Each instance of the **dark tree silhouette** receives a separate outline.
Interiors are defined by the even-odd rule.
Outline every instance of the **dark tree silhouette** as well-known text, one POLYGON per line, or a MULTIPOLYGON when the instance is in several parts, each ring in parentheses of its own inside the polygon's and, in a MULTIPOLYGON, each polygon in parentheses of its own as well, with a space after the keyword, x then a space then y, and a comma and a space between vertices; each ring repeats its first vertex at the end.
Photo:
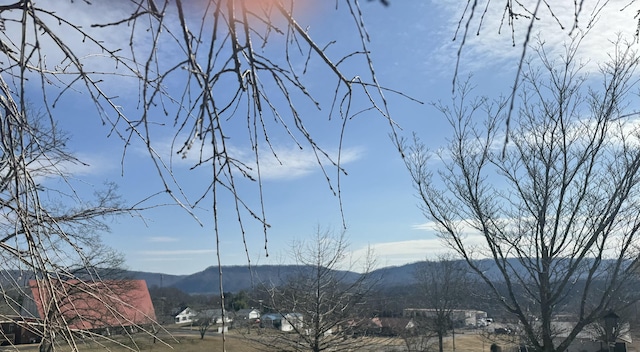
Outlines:
POLYGON ((419 301, 422 305, 416 308, 425 308, 422 310, 418 309, 414 315, 417 333, 427 337, 436 336, 438 340, 438 351, 443 352, 443 342, 448 333, 454 329, 456 324, 454 311, 464 309, 470 293, 471 280, 469 269, 464 261, 457 260, 450 256, 443 255, 437 260, 428 260, 420 263, 416 269, 415 276, 418 289, 419 301))

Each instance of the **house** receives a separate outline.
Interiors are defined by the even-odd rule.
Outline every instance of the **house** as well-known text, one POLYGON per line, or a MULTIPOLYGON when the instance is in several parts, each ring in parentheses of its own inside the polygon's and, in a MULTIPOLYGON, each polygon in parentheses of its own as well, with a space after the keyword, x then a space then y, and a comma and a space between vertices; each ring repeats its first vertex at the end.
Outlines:
POLYGON ((41 324, 32 319, 26 319, 17 316, 11 317, 2 316, 7 320, 0 321, 0 345, 14 345, 30 343, 36 343, 41 341, 41 324))
POLYGON ((174 320, 176 324, 187 324, 195 322, 197 314, 198 314, 196 311, 191 308, 187 307, 183 307, 179 309, 178 309, 176 314, 174 320))
POLYGON ((216 324, 229 323, 233 321, 232 317, 230 316, 230 312, 222 309, 206 309, 198 312, 195 318, 198 321, 207 321, 211 324, 216 324))
POLYGON ((408 318, 377 317, 371 318, 370 326, 368 330, 368 334, 379 336, 400 336, 404 335, 416 326, 412 319, 408 318))
POLYGON ((236 320, 255 320, 260 318, 260 311, 256 309, 250 308, 252 309, 241 309, 236 312, 232 312, 236 320))
MULTIPOLYGON (((487 313, 483 311, 462 309, 453 309, 448 311, 449 314, 456 327, 474 326, 474 327, 487 325, 487 313)), ((439 312, 445 312, 445 310, 418 308, 407 308, 403 310, 403 317, 421 317, 432 318, 437 316, 439 312)))
POLYGON ((42 330, 41 325, 36 319, 26 319, 20 316, 22 299, 21 298, 24 294, 24 290, 16 286, 3 287, 4 299, 0 300, 0 345, 14 345, 28 343, 35 343, 41 341, 42 330))
POLYGON ((260 326, 264 328, 272 328, 277 329, 281 331, 288 332, 296 330, 300 330, 304 327, 303 315, 300 313, 286 313, 282 314, 278 313, 269 313, 261 316, 260 321, 260 326))
MULTIPOLYGON (((569 346, 566 351, 571 352, 598 352, 609 351, 607 344, 603 341, 594 340, 581 338, 576 338, 569 346)), ((627 348, 626 343, 623 341, 616 342, 611 350, 614 352, 626 352, 627 348)))
MULTIPOLYGON (((572 342, 567 349, 568 352, 595 352, 608 351, 609 349, 606 342, 602 340, 602 326, 597 322, 586 326, 576 337, 572 342)), ((616 334, 616 341, 611 343, 613 352, 627 352, 627 344, 632 343, 632 338, 630 332, 630 325, 626 322, 619 325, 616 334)), ((552 328, 556 334, 555 338, 559 341, 567 337, 573 328, 578 322, 570 318, 559 319, 557 318, 550 323, 552 328)))
POLYGON ((135 332, 140 328, 153 324, 156 319, 155 312, 145 280, 114 280, 92 281, 70 280, 66 281, 58 280, 42 281, 30 280, 27 289, 28 295, 24 299, 21 315, 27 320, 34 319, 38 321, 45 321, 49 324, 63 326, 73 331, 88 331, 109 335, 125 328, 129 332, 135 332))

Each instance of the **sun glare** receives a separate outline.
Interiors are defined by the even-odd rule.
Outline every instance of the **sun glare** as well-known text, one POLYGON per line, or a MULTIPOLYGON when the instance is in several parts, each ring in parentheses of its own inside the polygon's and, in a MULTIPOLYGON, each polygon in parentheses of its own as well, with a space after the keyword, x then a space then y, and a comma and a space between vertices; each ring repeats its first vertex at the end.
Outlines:
POLYGON ((278 8, 282 8, 289 12, 294 12, 296 18, 304 18, 316 14, 319 10, 316 2, 308 0, 229 0, 234 2, 234 6, 236 10, 246 9, 249 13, 262 18, 266 15, 274 14, 279 12, 278 8))

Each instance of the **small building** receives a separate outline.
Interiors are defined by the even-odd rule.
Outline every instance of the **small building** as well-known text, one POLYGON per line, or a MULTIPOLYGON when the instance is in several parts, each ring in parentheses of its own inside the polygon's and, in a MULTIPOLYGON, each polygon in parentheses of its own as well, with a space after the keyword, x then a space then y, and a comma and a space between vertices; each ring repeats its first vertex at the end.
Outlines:
POLYGON ((37 343, 41 341, 41 325, 35 319, 27 319, 17 316, 12 317, 2 317, 8 320, 0 321, 0 345, 13 345, 33 343, 37 343))
POLYGON ((272 328, 277 329, 281 331, 288 332, 296 330, 300 331, 304 326, 304 321, 302 313, 286 313, 282 314, 278 313, 269 313, 261 316, 260 321, 260 326, 264 328, 272 328))
POLYGON ((256 309, 250 308, 252 309, 241 309, 236 312, 233 312, 233 315, 237 321, 240 320, 255 320, 260 318, 260 311, 256 309))
POLYGON ((229 323, 233 321, 233 319, 228 311, 219 308, 217 309, 206 309, 199 312, 197 314, 195 317, 196 320, 200 322, 205 321, 209 322, 211 324, 216 324, 229 323))
MULTIPOLYGON (((483 311, 475 310, 454 309, 450 311, 451 319, 455 325, 460 327, 471 326, 473 327, 482 326, 483 321, 486 326, 487 313, 483 311)), ((426 308, 407 308, 403 310, 403 317, 434 317, 442 310, 426 308)))
POLYGON ((179 309, 178 310, 175 315, 174 320, 176 324, 189 324, 195 322, 195 317, 196 317, 198 313, 196 311, 189 307, 183 307, 179 309))
POLYGON ((25 318, 19 315, 22 309, 21 303, 22 299, 18 298, 23 296, 24 292, 22 288, 8 286, 10 287, 3 287, 4 295, 5 299, 0 300, 0 345, 15 345, 29 343, 36 343, 41 341, 42 331, 42 325, 36 318, 25 318), (16 297, 17 299, 9 298, 16 297))
POLYGON ((368 334, 376 336, 401 336, 405 334, 416 326, 414 322, 411 318, 375 317, 371 319, 370 326, 368 330, 368 334))
MULTIPOLYGON (((599 352, 604 351, 627 352, 627 344, 633 343, 630 331, 630 324, 625 322, 619 325, 616 330, 616 339, 612 342, 611 350, 605 341, 603 341, 602 336, 603 332, 602 327, 598 321, 584 327, 567 348, 567 352, 599 352)), ((567 337, 577 323, 577 320, 566 317, 560 317, 551 322, 551 327, 556 333, 555 338, 559 341, 567 337)))

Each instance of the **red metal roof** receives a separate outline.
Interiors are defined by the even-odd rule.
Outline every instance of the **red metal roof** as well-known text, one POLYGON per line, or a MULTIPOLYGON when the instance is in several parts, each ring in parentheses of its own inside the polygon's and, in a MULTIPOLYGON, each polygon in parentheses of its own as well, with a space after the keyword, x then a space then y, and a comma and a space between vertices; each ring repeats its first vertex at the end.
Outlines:
POLYGON ((62 322, 71 329, 88 330, 107 327, 128 326, 150 324, 156 320, 155 312, 145 280, 108 280, 91 282, 75 280, 67 281, 43 281, 29 280, 29 286, 39 318, 46 322, 62 322))

